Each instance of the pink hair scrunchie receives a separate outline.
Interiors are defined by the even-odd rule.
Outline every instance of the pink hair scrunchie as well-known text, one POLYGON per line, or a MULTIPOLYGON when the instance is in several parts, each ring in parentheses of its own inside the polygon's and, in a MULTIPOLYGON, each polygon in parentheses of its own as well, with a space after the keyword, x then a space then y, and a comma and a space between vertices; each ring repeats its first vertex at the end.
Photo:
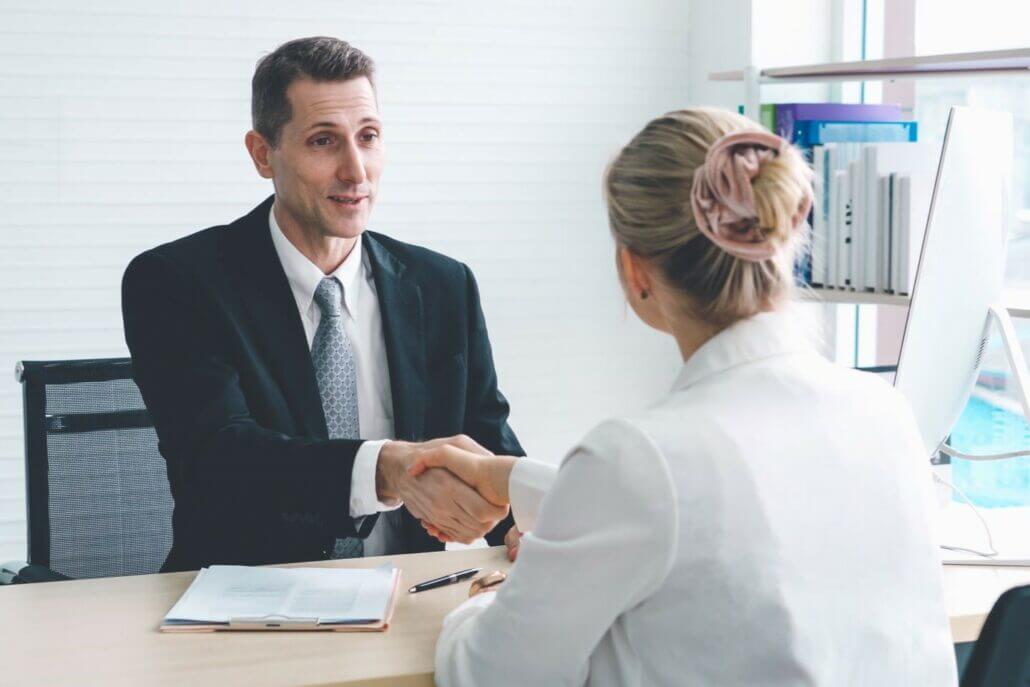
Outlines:
MULTIPOLYGON (((759 226, 751 182, 758 174, 762 163, 781 154, 790 145, 782 138, 766 131, 742 131, 725 135, 713 143, 706 155, 704 164, 695 171, 691 193, 691 205, 699 230, 724 251, 738 258, 752 262, 760 262, 776 255, 777 245, 765 236, 759 226)), ((812 205, 812 196, 809 192, 792 218, 794 232, 801 227, 808 215, 812 205)))

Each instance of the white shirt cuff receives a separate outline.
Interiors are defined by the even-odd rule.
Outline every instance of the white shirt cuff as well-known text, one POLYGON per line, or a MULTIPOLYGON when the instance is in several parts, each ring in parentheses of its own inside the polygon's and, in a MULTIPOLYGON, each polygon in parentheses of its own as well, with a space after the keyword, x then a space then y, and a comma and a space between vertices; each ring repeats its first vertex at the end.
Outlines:
POLYGON ((554 482, 558 472, 557 466, 527 458, 521 458, 516 460, 509 476, 509 498, 516 525, 521 533, 529 532, 534 529, 542 500, 554 482))
POLYGON ((356 453, 352 470, 352 474, 350 498, 350 517, 357 518, 370 515, 380 512, 394 510, 403 505, 401 501, 387 503, 379 501, 376 486, 376 475, 378 459, 381 449, 388 440, 364 441, 356 453))

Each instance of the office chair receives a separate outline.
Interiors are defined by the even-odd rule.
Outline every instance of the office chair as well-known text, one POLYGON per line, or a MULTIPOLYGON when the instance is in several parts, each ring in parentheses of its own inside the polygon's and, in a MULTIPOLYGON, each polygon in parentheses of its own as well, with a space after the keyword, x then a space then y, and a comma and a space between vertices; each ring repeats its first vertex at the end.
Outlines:
POLYGON ((165 461, 159 453, 153 424, 133 379, 130 358, 66 361, 20 362, 15 375, 23 385, 24 403, 28 545, 28 567, 13 569, 14 583, 127 575, 159 572, 172 542, 171 517, 173 503, 168 484, 165 461))
POLYGON ((1030 585, 1010 589, 1001 595, 989 613, 979 637, 975 643, 961 681, 961 687, 1027 687, 1030 683, 1030 585))

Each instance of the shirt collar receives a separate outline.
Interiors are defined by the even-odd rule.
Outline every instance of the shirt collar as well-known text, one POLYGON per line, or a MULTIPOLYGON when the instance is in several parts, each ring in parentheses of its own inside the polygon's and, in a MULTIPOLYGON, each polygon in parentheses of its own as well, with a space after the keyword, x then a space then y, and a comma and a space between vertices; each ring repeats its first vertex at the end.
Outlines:
POLYGON ((737 322, 718 333, 706 342, 686 361, 673 386, 674 391, 683 390, 708 377, 745 364, 769 358, 813 349, 812 343, 814 332, 811 327, 793 307, 784 310, 761 313, 737 322))
POLYGON ((315 291, 322 279, 328 276, 337 278, 343 287, 343 304, 352 319, 357 317, 357 285, 359 277, 363 278, 366 270, 362 246, 362 240, 360 236, 345 260, 330 274, 326 275, 290 242, 277 223, 274 213, 274 203, 269 212, 269 223, 273 243, 293 293, 302 313, 308 312, 312 304, 315 291))

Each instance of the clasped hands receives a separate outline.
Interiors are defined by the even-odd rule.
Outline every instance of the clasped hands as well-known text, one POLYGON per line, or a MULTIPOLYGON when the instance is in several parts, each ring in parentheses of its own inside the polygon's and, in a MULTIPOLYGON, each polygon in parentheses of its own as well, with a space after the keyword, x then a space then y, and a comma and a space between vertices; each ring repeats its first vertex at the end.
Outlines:
MULTIPOLYGON (((385 443, 380 452, 376 475, 376 488, 382 502, 403 501, 408 510, 419 520, 430 535, 441 541, 468 543, 483 536, 509 513, 508 478, 516 458, 508 456, 496 456, 464 434, 420 443, 393 441, 385 443)), ((521 534, 513 527, 505 539, 510 559, 514 559, 521 534)))

